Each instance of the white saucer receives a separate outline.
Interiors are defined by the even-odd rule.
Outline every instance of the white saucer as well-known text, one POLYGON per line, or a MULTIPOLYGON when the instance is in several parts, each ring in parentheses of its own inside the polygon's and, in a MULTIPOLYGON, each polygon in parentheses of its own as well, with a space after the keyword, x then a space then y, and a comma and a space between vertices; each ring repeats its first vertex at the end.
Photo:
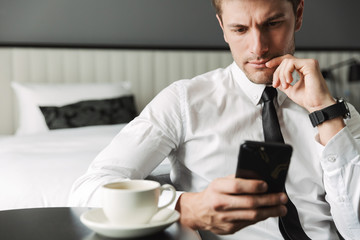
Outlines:
POLYGON ((160 231, 166 228, 179 219, 180 215, 176 210, 168 209, 163 209, 156 214, 150 222, 146 224, 128 225, 129 226, 115 225, 111 224, 103 212, 102 208, 94 208, 82 214, 80 217, 81 222, 86 226, 92 230, 99 234, 107 237, 120 238, 125 238, 138 237, 152 234, 160 231))

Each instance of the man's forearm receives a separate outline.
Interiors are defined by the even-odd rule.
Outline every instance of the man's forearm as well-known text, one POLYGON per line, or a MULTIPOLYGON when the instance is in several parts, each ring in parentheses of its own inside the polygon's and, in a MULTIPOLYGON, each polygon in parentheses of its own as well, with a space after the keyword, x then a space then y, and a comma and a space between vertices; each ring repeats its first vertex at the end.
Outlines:
POLYGON ((324 146, 328 143, 331 138, 332 138, 346 126, 342 117, 337 117, 339 118, 336 118, 326 121, 318 126, 319 136, 320 143, 324 146))

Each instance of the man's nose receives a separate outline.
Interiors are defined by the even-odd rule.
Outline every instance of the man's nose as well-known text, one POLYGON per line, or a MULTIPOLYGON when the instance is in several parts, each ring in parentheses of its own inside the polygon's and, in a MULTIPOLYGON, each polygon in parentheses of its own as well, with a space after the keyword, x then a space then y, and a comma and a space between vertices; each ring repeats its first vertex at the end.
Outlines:
POLYGON ((261 56, 268 52, 269 48, 268 44, 268 40, 264 33, 263 33, 259 30, 254 30, 252 33, 250 41, 250 45, 251 45, 250 49, 253 54, 257 56, 261 56))

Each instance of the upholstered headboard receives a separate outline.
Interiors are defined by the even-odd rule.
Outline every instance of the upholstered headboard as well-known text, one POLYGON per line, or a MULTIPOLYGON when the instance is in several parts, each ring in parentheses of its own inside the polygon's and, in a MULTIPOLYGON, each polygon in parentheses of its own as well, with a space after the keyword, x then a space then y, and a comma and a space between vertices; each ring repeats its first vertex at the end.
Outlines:
POLYGON ((140 111, 159 91, 174 81, 183 78, 189 78, 212 69, 226 66, 232 62, 231 54, 227 51, 210 51, 148 50, 96 49, 32 48, 0 48, 0 112, 1 116, 0 127, 0 134, 8 134, 13 133, 16 127, 16 113, 13 92, 10 85, 11 81, 24 82, 54 83, 69 82, 105 82, 130 81, 136 98, 137 107, 140 111))
MULTIPOLYGON (((140 110, 161 90, 172 82, 184 78, 190 78, 198 74, 220 67, 225 67, 233 61, 230 52, 226 50, 157 50, 101 49, 45 48, 15 48, 5 47, 0 49, 0 134, 13 134, 16 128, 16 113, 13 92, 10 85, 11 81, 24 82, 54 83, 69 82, 103 82, 130 81, 136 98, 137 107, 140 110)), ((354 57, 360 60, 360 52, 344 51, 327 52, 323 51, 296 52, 298 57, 309 57, 318 59, 321 67, 325 68, 333 64, 354 57)), ((345 82, 346 69, 340 69, 336 72, 338 81, 345 82)))

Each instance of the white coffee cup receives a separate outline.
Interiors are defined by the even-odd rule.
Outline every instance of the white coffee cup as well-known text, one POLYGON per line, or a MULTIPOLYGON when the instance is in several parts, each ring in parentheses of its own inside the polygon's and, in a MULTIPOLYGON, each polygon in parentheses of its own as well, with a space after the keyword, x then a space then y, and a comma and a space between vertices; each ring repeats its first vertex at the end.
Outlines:
POLYGON ((130 181, 117 182, 106 184, 102 187, 103 193, 103 210, 105 215, 111 223, 119 225, 128 225, 148 223, 155 214, 160 210, 168 206, 175 201, 176 191, 174 187, 168 184, 161 185, 158 182, 149 180, 128 180, 130 181), (163 190, 169 190, 173 193, 171 199, 163 206, 158 207, 159 197, 163 190))

